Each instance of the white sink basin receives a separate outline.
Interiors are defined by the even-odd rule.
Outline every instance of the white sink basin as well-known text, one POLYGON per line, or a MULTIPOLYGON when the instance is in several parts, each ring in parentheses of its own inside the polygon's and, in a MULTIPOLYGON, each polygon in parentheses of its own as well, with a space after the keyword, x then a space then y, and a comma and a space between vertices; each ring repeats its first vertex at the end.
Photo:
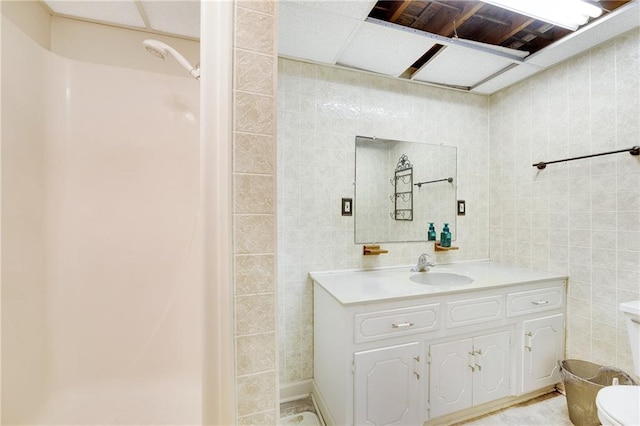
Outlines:
POLYGON ((470 284, 474 280, 470 277, 465 275, 448 272, 442 272, 428 271, 410 276, 410 280, 419 284, 438 286, 463 285, 470 284))

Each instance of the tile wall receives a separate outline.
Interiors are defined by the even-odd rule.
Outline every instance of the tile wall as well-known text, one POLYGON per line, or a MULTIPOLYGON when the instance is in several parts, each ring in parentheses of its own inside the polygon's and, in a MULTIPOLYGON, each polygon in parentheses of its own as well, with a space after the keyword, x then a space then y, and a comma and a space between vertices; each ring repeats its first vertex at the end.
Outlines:
POLYGON ((435 255, 436 262, 489 258, 489 244, 488 97, 435 88, 364 73, 299 62, 280 58, 278 62, 278 194, 277 198, 278 244, 278 288, 280 383, 285 384, 313 377, 313 306, 312 285, 307 274, 312 271, 414 264, 421 253, 433 251, 433 247, 425 243, 386 243, 381 245, 390 252, 380 256, 362 256, 362 245, 354 243, 354 217, 341 216, 341 197, 353 198, 355 139, 357 135, 458 146, 458 198, 467 200, 467 215, 458 220, 458 251, 435 255))
POLYGON ((276 1, 236 1, 235 7, 234 80, 234 150, 233 154, 234 238, 235 316, 237 419, 238 425, 276 424, 279 414, 276 314, 276 159, 275 147, 276 143, 276 73, 277 69, 276 46, 276 1))
POLYGON ((625 324, 617 307, 620 302, 640 299, 640 158, 625 153, 550 165, 542 172, 531 166, 535 163, 626 148, 640 144, 640 30, 637 29, 491 97, 490 104, 490 249, 493 260, 570 274, 568 305, 568 357, 584 359, 633 371, 625 324))

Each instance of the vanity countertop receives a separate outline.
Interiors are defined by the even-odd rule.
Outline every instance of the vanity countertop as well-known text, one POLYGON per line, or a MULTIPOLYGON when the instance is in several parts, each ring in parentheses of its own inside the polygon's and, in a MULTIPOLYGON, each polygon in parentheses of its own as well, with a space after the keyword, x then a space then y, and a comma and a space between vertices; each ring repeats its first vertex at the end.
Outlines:
POLYGON ((426 272, 412 272, 410 266, 360 271, 348 271, 314 272, 310 273, 311 278, 343 305, 349 305, 388 301, 425 296, 432 296, 505 286, 539 282, 564 280, 568 276, 549 272, 513 266, 493 261, 478 261, 436 265, 426 272), (470 284, 447 285, 426 285, 416 283, 410 280, 411 276, 417 274, 428 274, 432 272, 447 272, 465 275, 474 279, 470 284))

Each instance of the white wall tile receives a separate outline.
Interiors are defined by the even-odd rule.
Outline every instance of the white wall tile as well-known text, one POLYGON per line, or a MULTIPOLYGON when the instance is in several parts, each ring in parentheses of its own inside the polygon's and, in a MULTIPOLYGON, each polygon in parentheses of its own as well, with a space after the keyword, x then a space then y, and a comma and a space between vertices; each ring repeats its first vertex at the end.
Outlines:
MULTIPOLYGON (((459 239, 456 243, 461 248, 456 253, 434 254, 436 262, 460 260, 485 259, 489 256, 489 239, 488 98, 462 93, 357 72, 279 59, 278 122, 278 234, 279 293, 286 300, 279 313, 281 366, 280 381, 284 383, 313 377, 313 362, 312 285, 307 275, 310 271, 412 264, 423 251, 433 252, 432 246, 425 243, 404 243, 382 244, 390 253, 386 255, 362 257, 362 246, 354 243, 354 217, 342 217, 340 213, 341 198, 354 196, 355 135, 359 135, 458 146, 458 198, 467 200, 468 215, 458 218, 459 239), (289 331, 305 329, 301 336, 289 331)), ((525 245, 529 246, 531 231, 527 228, 525 245)))
POLYGON ((490 197, 492 233, 491 258, 528 266, 535 265, 553 271, 569 273, 567 357, 585 359, 633 371, 618 306, 620 302, 637 299, 640 295, 640 196, 631 187, 640 184, 639 160, 623 154, 549 165, 544 171, 534 171, 531 179, 517 169, 537 162, 631 147, 640 140, 640 72, 640 30, 636 29, 577 57, 492 96, 490 102, 490 197), (533 237, 548 234, 548 246, 537 241, 532 246, 531 255, 536 261, 528 260, 526 251, 515 256, 509 250, 526 250, 519 232, 514 233, 511 215, 525 216, 530 211, 548 212, 548 220, 532 214, 533 237), (534 183, 532 204, 518 203, 520 210, 510 211, 516 187, 518 195, 527 193, 532 178, 534 183), (531 149, 521 149, 524 139, 515 137, 528 130, 534 132, 531 149), (527 128, 523 112, 529 109, 534 112, 527 128))

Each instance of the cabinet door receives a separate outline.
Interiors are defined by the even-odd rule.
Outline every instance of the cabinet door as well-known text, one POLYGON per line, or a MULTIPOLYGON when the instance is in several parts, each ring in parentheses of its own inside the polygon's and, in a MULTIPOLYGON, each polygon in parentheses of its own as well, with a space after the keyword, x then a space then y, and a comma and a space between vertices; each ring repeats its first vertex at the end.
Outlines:
POLYGON ((419 423, 418 418, 419 387, 421 375, 419 360, 419 346, 417 342, 407 344, 354 353, 355 374, 354 379, 354 421, 356 425, 415 425, 419 423))
POLYGON ((559 374, 557 362, 562 359, 564 351, 564 318, 561 314, 523 322, 524 343, 523 354, 523 393, 531 391, 547 386, 552 386, 561 380, 559 374))
POLYGON ((473 339, 464 339, 457 341, 444 343, 430 346, 429 406, 429 417, 433 418, 472 406, 472 369, 475 369, 472 352, 473 348, 473 339))
POLYGON ((508 396, 510 392, 510 372, 511 360, 510 355, 511 335, 510 331, 503 331, 503 332, 477 337, 473 339, 473 352, 475 360, 475 371, 473 374, 473 404, 477 405, 503 397, 508 396))

